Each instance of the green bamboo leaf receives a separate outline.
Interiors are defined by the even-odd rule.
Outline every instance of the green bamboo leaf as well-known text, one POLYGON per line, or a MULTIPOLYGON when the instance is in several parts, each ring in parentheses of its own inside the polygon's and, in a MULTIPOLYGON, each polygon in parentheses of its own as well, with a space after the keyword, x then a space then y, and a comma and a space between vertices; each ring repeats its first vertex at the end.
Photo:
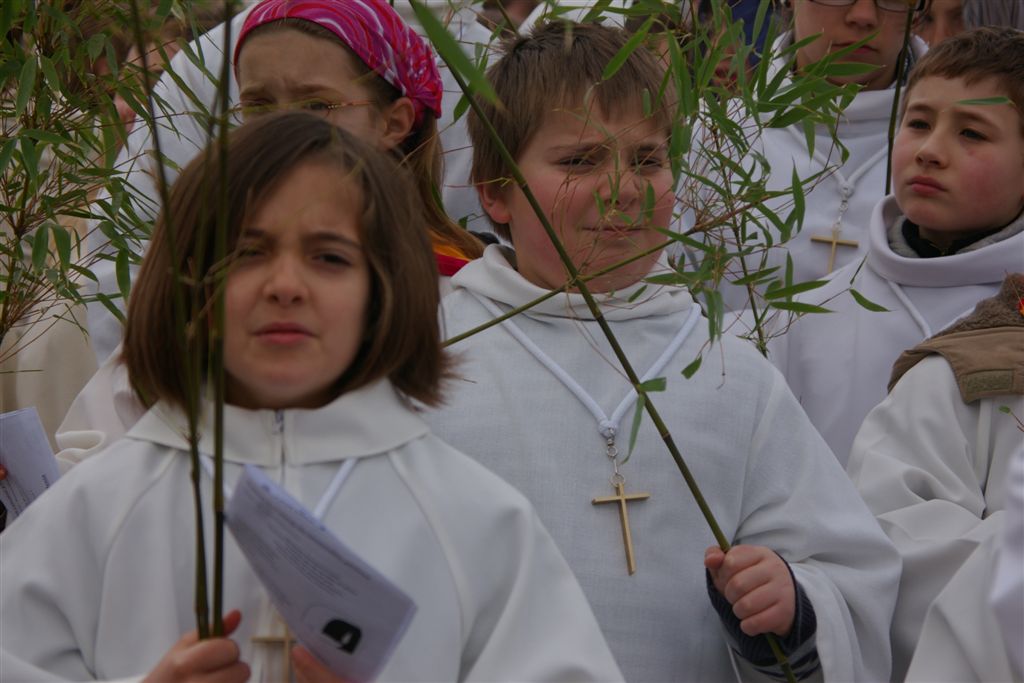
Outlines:
POLYGON ((722 333, 725 313, 725 308, 721 293, 717 290, 713 289, 705 292, 705 305, 708 322, 709 337, 711 341, 719 339, 722 333))
POLYGON ((21 13, 22 0, 6 0, 0 4, 0 35, 7 36, 10 29, 11 29, 14 17, 21 13))
POLYGON ((55 145, 62 145, 68 142, 66 138, 52 131, 37 129, 26 129, 20 132, 24 135, 30 137, 38 141, 49 143, 55 145))
POLYGON ((606 66, 602 74, 602 80, 609 80, 622 67, 625 62, 643 42, 646 38, 648 32, 654 21, 654 16, 647 19, 642 25, 627 41, 623 46, 612 58, 606 66))
POLYGON ((131 286, 129 255, 129 251, 125 249, 118 252, 115 261, 115 269, 117 282, 122 298, 126 300, 131 286))
POLYGON ((462 94, 453 111, 453 121, 459 121, 469 108, 469 101, 465 94, 462 94))
POLYGON ((61 226, 55 224, 50 228, 52 233, 54 242, 62 270, 66 270, 71 262, 71 237, 69 232, 61 226))
POLYGON ((770 289, 763 294, 766 299, 789 298, 798 294, 817 289, 827 284, 828 280, 816 280, 814 281, 803 282, 784 287, 778 287, 774 289, 770 289))
MULTIPOLYGON (((94 63, 104 50, 107 40, 105 33, 101 32, 90 37, 86 44, 86 48, 89 60, 94 63)), ((117 63, 115 61, 111 63, 117 63)))
POLYGON ((641 383, 640 386, 641 391, 648 393, 664 392, 667 386, 667 379, 663 377, 653 378, 641 383))
POLYGON ((33 237, 32 254, 31 258, 33 266, 36 271, 41 271, 45 264, 49 251, 49 235, 47 225, 43 224, 37 228, 33 237))
POLYGON ((808 116, 808 111, 801 108, 792 108, 777 114, 770 119, 764 126, 774 128, 783 128, 788 127, 807 118, 808 116))
POLYGON ((782 301, 774 301, 769 304, 772 308, 793 312, 802 313, 831 313, 831 310, 820 306, 800 302, 782 301))
POLYGON ((37 72, 37 65, 36 58, 33 54, 28 54, 20 75, 15 110, 15 114, 18 118, 24 113, 28 103, 33 94, 37 72))
POLYGON ((702 356, 698 355, 695 359, 684 368, 681 373, 686 379, 690 379, 699 369, 702 363, 702 356))
POLYGON ((62 88, 61 80, 56 71, 53 61, 50 57, 43 55, 40 60, 40 66, 49 87, 54 93, 62 93, 62 88))
POLYGON ((954 104, 963 105, 981 105, 985 106, 990 105, 1009 104, 1013 103, 1010 99, 1004 96, 997 96, 993 97, 959 100, 954 104))
POLYGON ((855 289, 851 288, 850 292, 855 301, 862 307, 870 311, 877 312, 889 312, 889 309, 868 299, 855 289))
POLYGON ((815 147, 816 137, 815 122, 810 118, 800 121, 809 155, 813 156, 815 147))
POLYGON ((776 272, 780 269, 779 265, 774 267, 766 268, 747 275, 738 279, 729 281, 735 285, 744 286, 748 284, 760 284, 766 281, 776 272))
POLYGON ((483 72, 478 69, 469 59, 451 34, 433 14, 430 9, 419 0, 409 0, 418 21, 429 38, 435 49, 445 62, 465 79, 471 91, 483 97, 492 103, 498 103, 498 98, 490 83, 483 72))
POLYGON ((999 412, 1006 414, 1012 414, 1012 412, 1009 406, 1003 405, 998 408, 999 412))
POLYGON ((599 0, 589 11, 582 21, 583 23, 599 21, 606 16, 605 11, 610 8, 613 0, 599 0))
POLYGON ((795 217, 795 221, 797 225, 802 225, 805 213, 805 197, 803 191, 803 186, 795 165, 794 166, 792 172, 791 187, 794 206, 791 216, 795 217))
POLYGON ((111 297, 102 293, 97 293, 95 300, 100 302, 122 325, 125 323, 125 315, 114 303, 111 297))
POLYGON ((662 274, 650 275, 644 279, 645 282, 656 285, 669 286, 678 285, 682 284, 682 275, 678 273, 660 273, 662 274))
POLYGON ((628 303, 633 303, 642 297, 645 293, 647 289, 647 285, 645 284, 632 293, 628 299, 628 303))
POLYGON ((6 141, 0 149, 0 176, 3 176, 9 163, 17 144, 17 140, 14 137, 6 141))
POLYGON ((626 458, 619 463, 621 465, 626 463, 632 455, 641 422, 646 401, 646 395, 641 392, 638 396, 635 408, 629 436, 627 453, 626 458))
POLYGON ((97 276, 89 269, 74 263, 70 263, 68 269, 94 282, 98 282, 97 276))

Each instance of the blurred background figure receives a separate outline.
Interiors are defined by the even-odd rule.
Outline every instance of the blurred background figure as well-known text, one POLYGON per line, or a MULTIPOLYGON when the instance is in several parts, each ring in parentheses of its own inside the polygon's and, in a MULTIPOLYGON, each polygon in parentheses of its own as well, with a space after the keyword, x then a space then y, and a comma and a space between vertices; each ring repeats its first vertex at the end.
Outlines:
MULTIPOLYGON (((154 85, 170 61, 183 46, 223 21, 224 15, 223 4, 214 0, 204 0, 192 3, 190 21, 174 15, 169 15, 160 27, 147 40, 144 55, 140 50, 129 27, 122 27, 114 38, 124 47, 124 55, 121 66, 121 77, 140 83, 144 68, 151 75, 150 83, 154 85)), ((118 114, 128 133, 133 129, 137 115, 134 107, 119 93, 113 98, 118 114)), ((151 14, 157 11, 159 3, 153 2, 148 9, 151 14)))
POLYGON ((484 0, 477 14, 479 21, 490 29, 503 24, 509 24, 505 17, 512 22, 511 28, 515 29, 519 27, 536 7, 540 3, 536 0, 484 0))
POLYGON ((945 39, 969 29, 987 26, 1009 27, 1024 31, 1024 0, 932 0, 915 21, 915 33, 932 47, 945 39))
MULTIPOLYGON (((718 45, 720 41, 730 37, 729 25, 735 22, 742 22, 743 40, 746 45, 753 47, 745 64, 748 70, 753 69, 759 61, 771 23, 774 19, 774 3, 768 2, 765 18, 757 31, 756 18, 762 0, 684 0, 678 8, 659 13, 648 33, 651 38, 649 46, 668 67, 670 63, 665 39, 673 35, 682 47, 692 35, 702 31, 707 33, 705 54, 721 48, 721 55, 712 79, 712 84, 731 90, 736 86, 735 44, 718 45)), ((647 22, 649 14, 634 14, 626 22, 626 28, 631 31, 637 31, 647 22)))

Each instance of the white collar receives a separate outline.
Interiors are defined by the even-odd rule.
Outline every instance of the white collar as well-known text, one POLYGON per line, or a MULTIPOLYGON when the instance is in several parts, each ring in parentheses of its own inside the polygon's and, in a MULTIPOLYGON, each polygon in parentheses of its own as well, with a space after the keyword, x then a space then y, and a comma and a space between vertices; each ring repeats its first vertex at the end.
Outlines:
MULTIPOLYGON (((888 240, 888 227, 903 217, 894 196, 890 195, 881 200, 874 208, 868 230, 868 245, 867 262, 871 269, 887 280, 903 285, 915 287, 952 287, 1001 282, 1007 273, 1020 271, 1024 246, 1024 232, 1020 232, 1002 241, 973 250, 960 252, 952 255, 928 259, 901 256, 892 250, 888 240)), ((1024 221, 1022 215, 1017 221, 1024 221)))
MULTIPOLYGON (((520 306, 545 295, 548 291, 528 281, 515 270, 510 261, 511 252, 499 245, 489 245, 482 257, 467 264, 452 279, 452 285, 457 290, 461 288, 510 307, 520 306)), ((611 321, 617 321, 671 314, 687 310, 696 304, 688 290, 681 286, 649 285, 641 281, 619 291, 595 295, 605 317, 611 321)), ((526 315, 533 317, 547 316, 589 321, 593 318, 582 296, 576 293, 560 293, 527 311, 526 315)), ((666 257, 661 255, 651 273, 666 272, 669 266, 666 257)))
MULTIPOLYGON (((395 449, 428 433, 428 427, 406 404, 387 380, 382 380, 357 390, 346 393, 319 409, 249 410, 231 406, 224 406, 225 432, 225 461, 274 467, 281 464, 284 451, 290 464, 315 464, 376 455, 395 449)), ((125 436, 188 451, 187 424, 184 414, 164 403, 157 403, 125 436)), ((213 455, 213 404, 204 400, 199 450, 204 455, 213 455)))

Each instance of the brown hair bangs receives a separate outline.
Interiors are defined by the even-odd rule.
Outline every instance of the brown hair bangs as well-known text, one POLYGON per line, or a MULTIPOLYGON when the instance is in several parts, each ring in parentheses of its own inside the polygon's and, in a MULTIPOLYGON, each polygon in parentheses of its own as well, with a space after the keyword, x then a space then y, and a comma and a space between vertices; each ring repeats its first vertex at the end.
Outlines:
POLYGON ((928 51, 916 65, 910 75, 900 113, 902 119, 910 92, 921 79, 933 76, 948 79, 961 78, 969 84, 990 78, 995 79, 999 88, 1015 107, 1020 123, 1020 132, 1024 136, 1024 31, 1000 27, 987 27, 969 30, 947 39, 928 51))
POLYGON ((307 113, 295 112, 270 115, 244 125, 231 133, 226 153, 227 187, 224 192, 227 208, 226 261, 214 262, 220 191, 217 173, 223 157, 215 144, 209 147, 184 169, 173 187, 168 205, 161 214, 129 300, 123 355, 133 389, 146 406, 162 399, 181 407, 188 406, 188 368, 197 366, 205 378, 209 344, 208 318, 215 272, 221 267, 229 267, 247 216, 297 165, 311 163, 328 165, 343 170, 361 194, 360 239, 371 272, 371 291, 363 345, 335 388, 338 395, 387 377, 400 392, 429 406, 441 403, 441 384, 448 375, 449 360, 441 346, 438 316, 438 274, 423 218, 406 173, 381 153, 319 117, 307 113), (177 327, 174 297, 181 295, 192 312, 184 331, 177 327), (171 275, 177 269, 180 282, 171 275))
MULTIPOLYGON (((491 121, 513 158, 518 159, 550 111, 562 109, 584 113, 594 107, 611 118, 643 111, 645 100, 650 102, 650 116, 668 135, 672 128, 672 114, 676 99, 671 80, 653 54, 641 46, 635 49, 611 78, 604 80, 605 68, 626 44, 630 35, 621 29, 599 25, 556 21, 536 27, 528 36, 515 38, 503 44, 503 55, 486 73, 502 105, 498 106, 478 97, 483 114, 491 121)), ((472 181, 477 185, 509 182, 511 174, 478 116, 471 111, 467 123, 473 147, 472 181)), ((510 237, 508 225, 492 223, 497 233, 506 239, 510 237)))

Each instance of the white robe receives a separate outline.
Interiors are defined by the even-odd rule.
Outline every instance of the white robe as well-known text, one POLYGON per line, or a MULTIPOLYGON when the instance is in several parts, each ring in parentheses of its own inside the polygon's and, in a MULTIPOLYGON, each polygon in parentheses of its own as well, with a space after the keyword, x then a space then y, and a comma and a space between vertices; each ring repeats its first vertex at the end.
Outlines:
MULTIPOLYGON (((622 680, 579 586, 528 502, 502 480, 431 435, 423 421, 407 408, 387 382, 378 382, 317 410, 250 411, 227 407, 225 477, 231 487, 245 463, 257 465, 312 509, 318 503, 339 467, 349 458, 360 459, 324 515, 328 528, 413 598, 419 608, 397 650, 379 677, 385 681, 507 680, 511 681, 622 680)), ((194 527, 183 417, 158 405, 113 447, 73 469, 0 535, 0 669, 9 681, 118 679, 147 673, 184 632, 193 628, 194 527)), ((229 535, 226 545, 225 609, 240 608, 244 619, 234 638, 253 670, 252 681, 279 680, 281 646, 253 645, 251 637, 279 632, 264 592, 229 535)), ((210 478, 203 476, 205 501, 211 501, 210 478)), ((209 454, 208 434, 201 448, 209 454)))
POLYGON ((867 237, 869 248, 865 264, 851 264, 836 274, 827 285, 798 298, 804 301, 822 303, 833 313, 804 315, 770 345, 770 358, 782 372, 812 421, 842 463, 846 463, 853 439, 868 412, 885 397, 893 363, 905 351, 943 329, 984 299, 996 294, 1006 274, 1024 268, 1024 232, 997 243, 945 257, 924 259, 899 256, 889 245, 887 230, 901 215, 893 197, 888 197, 876 206, 867 237), (847 290, 851 286, 868 299, 887 308, 889 312, 873 312, 859 305, 847 290))
MULTIPOLYGON (((895 680, 902 680, 918 640, 926 610, 959 570, 962 589, 948 592, 961 606, 956 610, 957 632, 975 634, 975 647, 991 653, 993 661, 1004 658, 1001 641, 981 638, 982 624, 993 621, 986 598, 993 565, 991 561, 973 561, 973 573, 966 572, 968 559, 981 545, 997 538, 1003 524, 1007 469, 1013 455, 1021 446, 1022 435, 1013 418, 998 409, 1008 405, 1016 415, 1024 415, 1024 397, 1018 395, 987 398, 965 405, 949 365, 941 356, 927 356, 898 381, 888 397, 868 415, 853 445, 848 472, 859 491, 903 556, 903 572, 892 630, 895 680), (963 610, 964 587, 977 597, 975 608, 963 610)), ((943 680, 957 680, 953 669, 942 675, 943 680)), ((945 650, 932 644, 931 652, 945 650)), ((990 558, 991 548, 980 553, 990 558)), ((929 640, 922 635, 921 648, 929 640)), ((940 643, 948 634, 938 634, 940 643)), ((931 668, 937 675, 942 668, 931 668)))
MULTIPOLYGON (((627 493, 651 492, 650 500, 628 505, 638 573, 628 576, 617 509, 591 505, 591 499, 611 494, 611 464, 595 417, 503 327, 495 327, 450 348, 461 356, 460 376, 446 407, 425 416, 435 432, 458 445, 528 495, 582 584, 626 678, 631 681, 717 681, 733 679, 726 643, 707 595, 702 555, 714 539, 656 431, 645 417, 631 458, 621 468, 627 493)), ((706 322, 702 319, 660 374, 668 379, 667 389, 652 396, 730 541, 770 546, 788 560, 817 612, 817 645, 827 681, 884 680, 889 673, 888 628, 899 566, 892 548, 775 370, 746 344, 732 338, 706 349, 706 322), (686 381, 679 371, 704 350, 704 366, 694 378, 686 381)), ((514 322, 576 380, 608 415, 630 389, 605 341, 577 295, 557 295, 514 322)), ((684 288, 649 288, 633 303, 627 298, 639 290, 636 285, 602 300, 612 328, 639 373, 643 374, 680 330, 695 304, 684 288)), ((493 246, 453 277, 454 292, 441 302, 449 337, 493 318, 473 294, 492 299, 503 310, 545 294, 511 269, 501 248, 493 246)), ((628 409, 618 425, 618 448, 626 454, 633 411, 628 409)))
POLYGON ((1014 457, 1009 469, 1005 505, 1006 518, 1005 531, 998 552, 998 559, 989 600, 1000 626, 1007 653, 1018 677, 1024 677, 1024 620, 1024 444, 1014 457))
MULTIPOLYGON (((801 123, 779 128, 764 128, 750 150, 763 156, 770 169, 765 186, 765 190, 789 192, 794 173, 805 182, 803 189, 805 207, 802 228, 787 242, 771 249, 766 267, 785 267, 787 254, 793 258, 793 282, 817 280, 827 276, 831 245, 812 241, 811 237, 831 237, 833 224, 841 217, 840 239, 857 241, 858 247, 837 246, 833 271, 861 259, 867 251, 866 232, 873 207, 885 194, 889 124, 895 88, 891 87, 883 90, 861 90, 844 110, 835 128, 835 136, 850 154, 844 162, 830 129, 822 124, 815 127, 815 147, 812 155, 801 123), (841 210, 844 194, 848 206, 841 210), (824 177, 808 180, 823 172, 824 177)), ((729 309, 738 311, 748 306, 745 288, 723 284, 721 291, 729 309)), ((765 201, 767 207, 784 219, 793 207, 792 195, 765 201)), ((792 35, 787 33, 776 42, 775 50, 790 46, 792 35)), ((924 53, 926 46, 916 37, 912 44, 917 57, 924 53)), ((777 70, 785 67, 785 60, 778 59, 772 68, 777 70)), ((737 263, 730 279, 739 278, 742 274, 737 263)), ((773 231, 773 238, 777 243, 778 235, 773 231)))
POLYGON ((57 305, 38 317, 34 311, 27 316, 24 325, 8 331, 0 351, 0 396, 0 414, 34 405, 52 448, 56 445, 54 434, 75 397, 86 384, 97 368, 89 340, 83 329, 85 322, 85 307, 80 305, 57 305))
MULTIPOLYGON (((219 77, 222 67, 225 24, 221 24, 198 38, 172 58, 167 70, 184 84, 184 88, 168 74, 161 78, 154 88, 159 124, 161 151, 168 162, 164 166, 168 184, 175 180, 180 169, 187 165, 207 144, 207 133, 204 122, 192 116, 198 109, 194 101, 202 102, 208 111, 215 111, 218 100, 217 83, 199 68, 187 52, 193 50, 209 74, 219 77)), ((467 181, 471 155, 465 117, 453 122, 453 111, 460 98, 450 73, 442 65, 440 69, 445 91, 438 128, 444 150, 452 150, 453 158, 447 166, 442 195, 454 219, 464 215, 479 216, 481 212, 475 190, 467 181)), ((131 187, 136 211, 143 220, 153 221, 160 209, 160 199, 154 174, 154 142, 149 127, 140 121, 133 130, 117 161, 117 167, 127 173, 125 180, 131 187)), ((101 303, 89 305, 89 329, 97 359, 100 364, 111 355, 123 336, 122 326, 101 303)), ((472 9, 464 8, 454 18, 454 28, 466 51, 472 56, 477 41, 488 42, 489 32, 474 24, 472 9)), ((97 291, 112 295, 119 292, 113 261, 99 261, 92 270, 98 279, 97 291)), ((233 69, 229 70, 228 87, 229 108, 239 104, 239 90, 233 69)), ((242 10, 231 21, 231 40, 236 40, 251 7, 242 10)), ((109 248, 106 238, 97 230, 92 230, 89 241, 90 252, 109 248)), ((491 227, 485 220, 477 219, 470 227, 475 231, 489 232, 491 227)), ((142 241, 132 246, 138 255, 145 254, 148 242, 142 241)), ((98 199, 109 200, 105 193, 98 199)), ((241 123, 237 117, 232 122, 241 123)))

